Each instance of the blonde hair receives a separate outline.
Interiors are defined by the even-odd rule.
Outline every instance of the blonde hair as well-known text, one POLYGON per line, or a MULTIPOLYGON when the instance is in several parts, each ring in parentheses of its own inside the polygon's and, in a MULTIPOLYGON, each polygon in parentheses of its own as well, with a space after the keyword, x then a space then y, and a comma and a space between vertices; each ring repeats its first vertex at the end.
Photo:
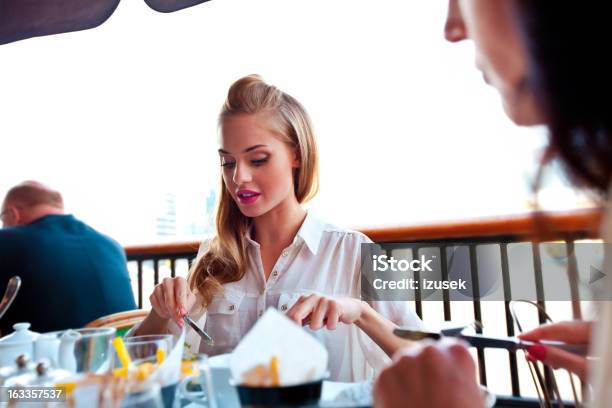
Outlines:
MULTIPOLYGON (((267 84, 257 75, 249 75, 234 82, 230 88, 219 117, 220 128, 224 119, 237 115, 248 114, 267 113, 273 118, 274 132, 281 140, 297 150, 301 162, 293 175, 295 197, 300 204, 312 199, 318 190, 318 155, 316 143, 310 119, 305 109, 297 100, 272 85, 267 84)), ((211 240, 207 249, 193 264, 189 274, 189 287, 203 298, 204 307, 208 305, 216 293, 221 290, 223 284, 239 281, 246 274, 247 258, 247 245, 246 236, 251 224, 251 219, 243 215, 231 196, 221 177, 221 191, 218 203, 216 219, 216 236, 211 240)))

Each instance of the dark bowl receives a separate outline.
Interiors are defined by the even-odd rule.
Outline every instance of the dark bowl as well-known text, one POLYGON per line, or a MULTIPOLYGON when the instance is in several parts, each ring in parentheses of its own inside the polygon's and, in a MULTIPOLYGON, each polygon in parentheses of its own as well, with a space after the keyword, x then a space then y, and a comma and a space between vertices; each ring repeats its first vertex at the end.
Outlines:
POLYGON ((255 407, 285 407, 311 405, 316 405, 320 399, 322 389, 323 379, 315 381, 290 386, 278 387, 252 387, 241 385, 236 385, 240 401, 242 406, 255 407))

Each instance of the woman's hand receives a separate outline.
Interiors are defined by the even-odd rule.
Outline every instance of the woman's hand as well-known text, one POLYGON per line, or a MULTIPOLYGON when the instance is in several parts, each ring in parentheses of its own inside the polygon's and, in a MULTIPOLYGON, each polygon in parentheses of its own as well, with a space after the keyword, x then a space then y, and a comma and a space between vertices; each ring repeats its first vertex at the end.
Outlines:
POLYGON ((375 408, 392 408, 397 407, 426 408, 484 407, 484 397, 476 382, 476 371, 474 362, 466 347, 457 343, 438 343, 425 346, 399 350, 394 356, 394 362, 382 371, 375 382, 373 392, 375 408))
MULTIPOLYGON (((518 337, 522 339, 537 342, 543 340, 548 340, 561 341, 570 344, 590 344, 592 327, 592 322, 584 321, 567 321, 556 323, 543 325, 531 331, 520 334, 518 337)), ((566 369, 576 374, 582 381, 586 381, 587 377, 587 359, 577 355, 552 346, 535 345, 528 348, 528 358, 541 361, 555 369, 560 368, 566 369)))
POLYGON ((180 276, 173 278, 164 278, 160 284, 156 285, 153 292, 150 297, 150 301, 152 306, 153 312, 157 314, 160 318, 168 320, 173 319, 181 328, 184 324, 182 318, 194 305, 196 301, 196 297, 189 288, 186 280, 180 276))
POLYGON ((287 313, 287 317, 294 321, 299 325, 304 325, 309 323, 311 329, 317 330, 323 327, 334 330, 339 322, 347 324, 357 323, 362 316, 364 309, 364 304, 361 300, 352 298, 335 298, 324 296, 317 294, 312 294, 305 296, 301 296, 298 300, 287 313))

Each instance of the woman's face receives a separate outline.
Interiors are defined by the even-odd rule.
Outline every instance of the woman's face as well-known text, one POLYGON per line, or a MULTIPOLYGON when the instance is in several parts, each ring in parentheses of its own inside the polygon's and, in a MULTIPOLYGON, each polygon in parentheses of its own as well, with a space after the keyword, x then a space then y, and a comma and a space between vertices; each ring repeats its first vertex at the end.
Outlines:
POLYGON ((520 38, 513 11, 513 2, 509 0, 449 0, 449 6, 445 30, 445 36, 449 41, 456 42, 470 37, 474 42, 476 51, 476 67, 483 72, 484 80, 498 90, 501 95, 505 111, 512 121, 520 125, 532 125, 542 123, 542 118, 533 94, 526 86, 527 66, 527 56, 520 38))
POLYGON ((223 119, 221 126, 221 146, 219 152, 224 183, 229 193, 237 204, 242 213, 248 217, 258 217, 270 211, 288 200, 296 200, 294 193, 293 172, 295 168, 299 167, 299 160, 294 149, 284 142, 272 131, 273 117, 268 113, 234 115, 223 119))

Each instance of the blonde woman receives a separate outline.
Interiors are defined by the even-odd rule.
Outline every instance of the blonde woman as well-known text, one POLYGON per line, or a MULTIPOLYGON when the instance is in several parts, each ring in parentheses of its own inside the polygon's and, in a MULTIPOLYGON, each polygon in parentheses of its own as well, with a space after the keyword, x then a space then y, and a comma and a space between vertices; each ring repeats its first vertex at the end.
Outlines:
POLYGON ((259 76, 247 76, 236 81, 230 88, 219 118, 220 138, 219 158, 222 169, 221 193, 216 216, 216 236, 204 242, 186 280, 182 278, 166 279, 156 287, 150 297, 152 309, 145 321, 135 330, 139 334, 157 333, 183 326, 182 315, 189 314, 214 338, 214 348, 205 344, 190 330, 187 341, 193 349, 213 355, 231 351, 268 307, 276 308, 319 338, 328 349, 331 379, 341 381, 358 381, 372 376, 375 370, 385 364, 387 357, 405 344, 391 334, 396 325, 419 327, 421 322, 404 302, 380 302, 369 304, 360 300, 360 244, 370 242, 364 234, 328 225, 300 206, 316 194, 318 187, 318 152, 310 120, 301 104, 291 96, 266 83, 259 76))

